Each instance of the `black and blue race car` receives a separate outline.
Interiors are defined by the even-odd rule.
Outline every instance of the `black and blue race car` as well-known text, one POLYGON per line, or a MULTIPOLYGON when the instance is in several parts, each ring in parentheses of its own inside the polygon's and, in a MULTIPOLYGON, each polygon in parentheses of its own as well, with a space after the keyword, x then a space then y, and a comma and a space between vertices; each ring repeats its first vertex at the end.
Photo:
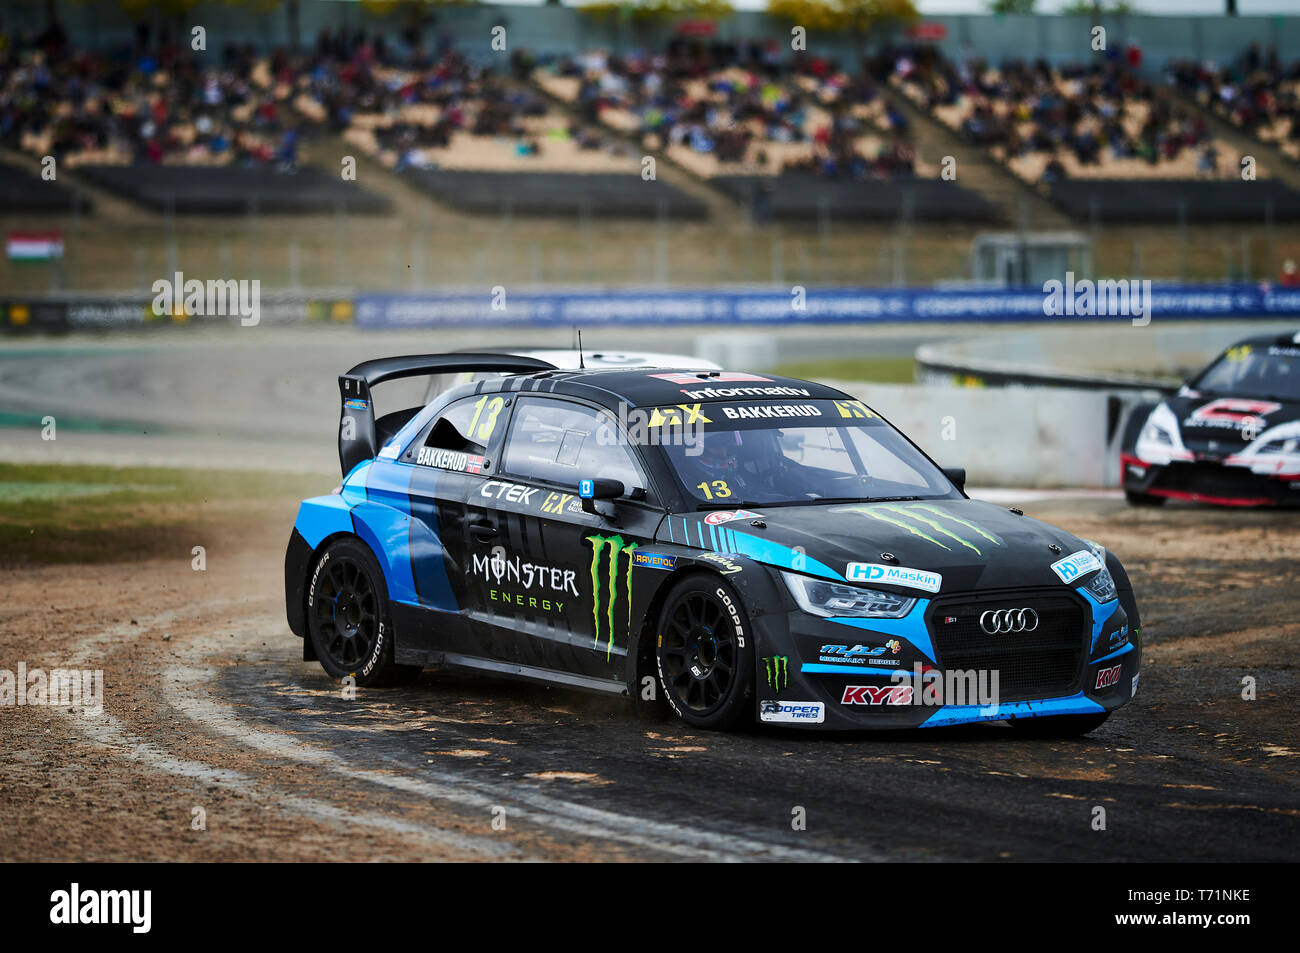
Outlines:
POLYGON ((1158 404, 1141 407, 1131 416, 1121 453, 1122 484, 1129 502, 1134 505, 1160 505, 1171 499, 1225 506, 1256 507, 1300 505, 1300 333, 1256 336, 1233 344, 1170 398, 1158 404))
POLYGON ((943 470, 875 411, 849 395, 825 385, 770 375, 687 368, 558 369, 527 356, 458 353, 387 358, 361 364, 342 376, 339 448, 344 480, 335 493, 302 502, 285 557, 287 616, 307 659, 317 659, 330 675, 368 685, 407 682, 429 665, 445 665, 628 696, 639 705, 667 705, 691 726, 723 730, 754 722, 820 729, 908 728, 1006 719, 1024 732, 1069 735, 1093 730, 1137 692, 1141 656, 1140 619, 1129 579, 1115 554, 1020 512, 966 497, 963 470, 943 470), (396 378, 451 373, 471 377, 424 405, 376 417, 371 389, 396 378))

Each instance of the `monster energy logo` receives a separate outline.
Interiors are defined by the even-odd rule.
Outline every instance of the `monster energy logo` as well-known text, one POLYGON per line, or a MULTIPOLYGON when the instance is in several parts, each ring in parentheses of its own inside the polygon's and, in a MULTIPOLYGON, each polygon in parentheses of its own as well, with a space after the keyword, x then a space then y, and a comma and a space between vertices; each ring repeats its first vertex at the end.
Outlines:
POLYGON ((788 656, 770 656, 763 659, 768 686, 778 692, 788 686, 788 656))
POLYGON ((627 554, 627 565, 623 576, 624 594, 627 611, 627 628, 631 630, 633 553, 638 547, 636 543, 628 543, 620 535, 606 536, 593 535, 585 538, 592 546, 590 569, 593 594, 593 615, 595 635, 593 647, 598 647, 601 640, 602 616, 605 623, 607 660, 611 655, 614 642, 614 623, 615 605, 618 598, 619 563, 621 554, 627 554), (609 552, 606 568, 601 572, 602 555, 607 548, 609 552))
POLYGON ((998 546, 1003 545, 1000 539, 968 521, 955 516, 935 506, 926 504, 898 505, 877 504, 870 506, 855 506, 845 508, 849 512, 854 512, 905 530, 946 550, 951 550, 957 545, 967 548, 982 556, 981 539, 998 546))

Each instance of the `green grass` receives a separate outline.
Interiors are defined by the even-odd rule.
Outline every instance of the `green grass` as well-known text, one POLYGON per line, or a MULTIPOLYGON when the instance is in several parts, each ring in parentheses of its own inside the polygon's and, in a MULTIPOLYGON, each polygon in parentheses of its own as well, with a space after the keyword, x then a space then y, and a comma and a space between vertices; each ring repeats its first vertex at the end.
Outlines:
POLYGON ((781 365, 774 369, 775 374, 816 381, 827 379, 835 380, 909 384, 914 382, 915 360, 910 356, 837 359, 795 362, 781 365))
POLYGON ((299 499, 329 491, 308 476, 140 467, 125 468, 34 464, 0 464, 0 565, 6 568, 47 564, 96 563, 170 557, 189 559, 195 545, 230 549, 271 535, 287 535, 299 499))

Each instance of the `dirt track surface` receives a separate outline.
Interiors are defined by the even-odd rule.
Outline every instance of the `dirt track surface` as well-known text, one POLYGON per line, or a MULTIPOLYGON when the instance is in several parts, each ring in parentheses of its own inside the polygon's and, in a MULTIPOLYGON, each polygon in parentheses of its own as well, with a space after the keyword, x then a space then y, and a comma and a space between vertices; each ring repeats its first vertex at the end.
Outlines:
POLYGON ((97 860, 777 859, 781 860, 1291 860, 1300 829, 1296 712, 1300 514, 1241 513, 1182 507, 1134 511, 1115 499, 1026 502, 1026 511, 1111 547, 1130 568, 1142 608, 1145 666, 1138 698, 1087 739, 1024 741, 1000 725, 846 737, 759 730, 734 736, 694 732, 678 722, 640 719, 621 701, 431 669, 410 689, 360 691, 349 701, 315 663, 305 663, 282 615, 282 526, 247 527, 243 548, 209 552, 207 572, 194 572, 187 552, 173 561, 4 571, 6 602, 0 610, 0 666, 103 668, 103 715, 30 707, 0 709, 0 859, 97 860), (1257 699, 1241 699, 1244 676, 1257 679, 1257 699), (796 807, 806 809, 807 831, 790 829, 796 807), (206 831, 191 830, 194 808, 206 812, 206 831), (1097 806, 1106 810, 1106 831, 1091 829, 1097 806))

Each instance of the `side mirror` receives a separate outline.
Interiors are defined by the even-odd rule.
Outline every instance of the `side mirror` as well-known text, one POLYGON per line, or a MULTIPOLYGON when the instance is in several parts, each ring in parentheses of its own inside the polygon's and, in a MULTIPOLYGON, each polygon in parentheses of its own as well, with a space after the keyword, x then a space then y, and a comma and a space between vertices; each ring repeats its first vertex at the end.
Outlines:
POLYGON ((966 480, 966 469, 961 467, 946 467, 941 470, 947 478, 956 485, 958 489, 964 492, 964 488, 966 480))
POLYGON ((626 491, 623 483, 619 480, 600 478, 580 480, 578 487, 578 493, 583 511, 589 513, 597 513, 594 501, 599 500, 617 499, 623 496, 626 491))

